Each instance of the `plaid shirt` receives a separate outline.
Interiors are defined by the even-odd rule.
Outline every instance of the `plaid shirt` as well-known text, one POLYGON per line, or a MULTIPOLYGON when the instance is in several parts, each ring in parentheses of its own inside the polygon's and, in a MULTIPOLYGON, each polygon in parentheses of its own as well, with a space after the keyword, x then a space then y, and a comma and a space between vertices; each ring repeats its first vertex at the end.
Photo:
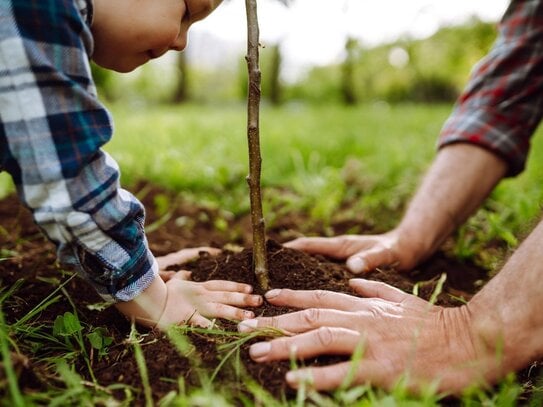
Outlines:
POLYGON ((438 147, 458 142, 468 142, 478 145, 499 155, 509 163, 509 177, 520 173, 524 168, 530 145, 530 139, 540 122, 543 111, 543 0, 513 0, 500 23, 498 38, 488 55, 476 65, 466 88, 458 101, 454 111, 444 125, 438 143, 438 147))
POLYGON ((90 0, 0 0, 0 165, 11 174, 21 199, 30 209, 37 224, 57 246, 59 261, 77 266, 81 274, 95 286, 99 294, 109 301, 128 301, 141 293, 157 275, 158 266, 148 247, 144 232, 144 208, 137 199, 119 186, 119 171, 117 163, 100 148, 113 136, 110 116, 98 100, 90 72, 89 57, 92 53, 93 39, 89 28, 92 11, 90 0))

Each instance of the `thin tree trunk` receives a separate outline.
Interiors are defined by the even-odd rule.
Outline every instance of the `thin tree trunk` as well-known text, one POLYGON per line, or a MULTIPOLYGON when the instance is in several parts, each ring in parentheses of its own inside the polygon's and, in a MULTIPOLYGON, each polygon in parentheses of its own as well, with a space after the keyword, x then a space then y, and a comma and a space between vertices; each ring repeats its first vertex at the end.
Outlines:
POLYGON ((176 88, 174 94, 172 98, 172 102, 176 104, 180 104, 188 101, 189 97, 189 88, 188 67, 186 54, 182 51, 177 57, 177 83, 176 88))
POLYGON ((280 76, 282 59, 281 52, 279 44, 276 44, 271 47, 271 55, 272 59, 271 61, 270 84, 270 101, 273 105, 277 106, 281 104, 281 93, 282 93, 280 76))
POLYGON ((247 180, 249 187, 251 210, 251 217, 253 233, 253 267, 258 282, 263 290, 267 290, 269 286, 268 268, 266 251, 265 232, 265 225, 262 208, 262 200, 260 183, 261 171, 261 161, 259 134, 259 114, 261 90, 260 86, 261 80, 261 73, 259 67, 259 31, 256 0, 246 0, 247 26, 247 54, 246 58, 248 70, 249 85, 248 90, 248 119, 247 123, 249 156, 249 173, 247 180))
POLYGON ((351 37, 348 37, 345 44, 346 58, 342 66, 342 85, 341 85, 343 100, 346 105, 354 105, 358 102, 357 97, 355 90, 354 70, 355 68, 355 50, 357 46, 356 40, 351 37))

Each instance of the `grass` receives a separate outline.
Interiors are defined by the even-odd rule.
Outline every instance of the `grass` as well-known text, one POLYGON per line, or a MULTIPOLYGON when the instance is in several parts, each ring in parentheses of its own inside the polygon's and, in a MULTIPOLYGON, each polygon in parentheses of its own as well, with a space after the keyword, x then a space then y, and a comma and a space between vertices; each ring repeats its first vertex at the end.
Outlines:
MULTIPOLYGON (((403 208, 435 154, 436 137, 452 107, 411 105, 393 106, 379 104, 348 108, 338 105, 314 107, 293 104, 280 109, 264 107, 261 114, 262 180, 265 191, 277 188, 290 192, 281 194, 265 193, 265 215, 269 223, 282 213, 280 207, 308 212, 312 217, 327 223, 336 215, 343 202, 349 202, 352 213, 363 213, 382 231, 393 227, 401 215, 403 208)), ((224 107, 187 105, 182 107, 164 107, 148 108, 140 113, 120 106, 112 106, 117 132, 107 149, 119 162, 123 172, 123 180, 128 184, 144 178, 182 193, 184 198, 197 200, 200 204, 221 208, 227 214, 247 212, 249 206, 245 177, 247 173, 246 113, 244 104, 224 107)), ((514 247, 531 226, 538 215, 543 197, 539 176, 543 169, 543 140, 536 135, 526 171, 518 177, 502 181, 480 212, 459 231, 456 253, 460 258, 469 258, 481 252, 481 247, 492 241, 504 242, 514 247)))
MULTIPOLYGON (((279 109, 264 107, 261 116, 262 128, 263 184, 266 191, 281 189, 281 194, 265 193, 265 214, 271 221, 283 212, 273 213, 271 207, 308 211, 313 218, 329 223, 345 202, 350 202, 350 214, 361 212, 374 221, 378 229, 385 230, 397 223, 403 207, 434 155, 436 138, 451 106, 390 106, 378 104, 353 108, 337 106, 315 107, 292 105, 279 109)), ((111 106, 116 124, 116 135, 106 148, 120 164, 126 186, 144 178, 181 193, 184 197, 212 207, 221 207, 225 214, 240 214, 248 209, 246 182, 247 156, 245 125, 245 105, 221 106, 152 107, 140 111, 116 105, 111 106)), ((9 355, 26 346, 29 353, 33 342, 42 340, 41 354, 60 345, 73 347, 77 357, 87 358, 85 349, 107 352, 108 339, 99 328, 80 325, 76 312, 59 316, 56 332, 53 326, 38 326, 32 322, 40 311, 54 303, 61 297, 66 280, 23 319, 10 325, 6 324, 1 307, 18 287, 0 294, 0 344, 7 387, 0 403, 15 405, 50 404, 115 405, 110 392, 95 383, 85 383, 73 369, 73 359, 43 359, 64 385, 63 390, 52 388, 48 394, 22 395, 17 386, 16 374, 9 355)), ((458 232, 455 254, 462 258, 482 257, 486 243, 496 240, 514 247, 538 217, 543 198, 540 179, 543 168, 543 138, 535 138, 527 170, 515 179, 502 182, 482 209, 458 232)), ((389 393, 362 386, 324 395, 304 389, 290 405, 405 405, 428 406, 439 405, 440 397, 430 390, 419 398, 411 398, 401 386, 389 393)), ((180 378, 178 391, 165 396, 159 405, 230 405, 229 395, 220 395, 213 382, 202 379, 202 389, 188 392, 180 378)), ((496 393, 475 392, 464 399, 465 405, 513 405, 521 389, 514 379, 507 379, 496 393)), ((242 378, 238 346, 252 338, 235 333, 226 333, 239 339, 224 346, 225 357, 219 369, 228 366, 242 378)), ((143 380, 146 405, 152 404, 145 364, 136 332, 132 331, 131 342, 143 380)), ((289 403, 275 399, 246 377, 246 388, 263 405, 285 406, 289 403)), ((169 334, 173 346, 186 355, 189 344, 182 331, 169 334)), ((0 176, 0 196, 14 190, 6 174, 0 176)), ((164 217, 168 216, 168 202, 156 202, 164 207, 164 217)), ((492 253, 485 261, 489 264, 498 260, 492 253)), ((543 398, 540 391, 535 393, 535 403, 543 398)), ((0 261, 10 253, 1 252, 0 261)))
MULTIPOLYGON (((346 199, 354 203, 354 209, 365 212, 383 231, 393 226, 434 155, 437 135, 452 106, 390 105, 379 104, 348 108, 336 105, 315 107, 293 104, 280 109, 264 107, 261 114, 262 180, 264 188, 279 188, 289 190, 291 194, 270 194, 265 197, 267 208, 266 217, 274 218, 270 207, 282 204, 309 211, 313 217, 328 221, 346 199)), ((248 210, 246 178, 247 172, 246 113, 244 104, 223 107, 194 105, 178 107, 136 107, 110 106, 115 120, 115 135, 105 149, 121 164, 123 185, 129 185, 143 178, 182 193, 184 197, 237 214, 248 210)), ((487 204, 464 233, 466 240, 458 250, 460 256, 479 250, 470 246, 471 231, 486 223, 484 232, 515 246, 517 236, 524 234, 539 212, 543 196, 538 176, 543 170, 543 140, 536 136, 527 169, 521 176, 501 183, 487 204)), ((0 197, 13 189, 5 173, 0 178, 0 197)))

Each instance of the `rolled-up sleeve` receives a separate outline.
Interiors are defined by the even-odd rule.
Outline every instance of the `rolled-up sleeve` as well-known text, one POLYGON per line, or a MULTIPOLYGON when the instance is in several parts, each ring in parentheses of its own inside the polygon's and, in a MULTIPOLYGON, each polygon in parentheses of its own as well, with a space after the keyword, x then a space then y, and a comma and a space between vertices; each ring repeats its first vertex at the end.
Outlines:
POLYGON ((32 212, 36 223, 57 246, 59 260, 77 267, 82 276, 93 284, 100 295, 107 301, 129 301, 146 289, 158 272, 157 264, 148 247, 144 232, 144 208, 135 197, 119 186, 119 169, 115 161, 100 148, 112 137, 112 123, 108 111, 98 102, 87 57, 92 53, 92 36, 81 10, 74 1, 45 0, 38 2, 1 1, 0 6, 0 163, 12 176, 20 197, 32 212))
POLYGON ((499 35, 493 47, 486 57, 475 66, 467 86, 458 101, 451 115, 444 125, 438 141, 438 149, 453 143, 464 142, 478 145, 502 157, 508 164, 508 176, 513 176, 523 171, 530 147, 530 140, 541 119, 543 110, 543 2, 539 0, 512 1, 499 26, 499 35))

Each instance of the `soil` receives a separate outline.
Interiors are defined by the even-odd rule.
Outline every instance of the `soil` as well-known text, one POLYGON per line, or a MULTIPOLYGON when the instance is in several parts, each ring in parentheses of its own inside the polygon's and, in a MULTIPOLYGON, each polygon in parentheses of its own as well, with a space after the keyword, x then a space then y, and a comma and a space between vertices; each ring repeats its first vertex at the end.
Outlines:
MULTIPOLYGON (((191 270, 194 281, 221 279, 243 282, 258 286, 250 272, 252 254, 250 248, 251 234, 248 216, 227 218, 227 224, 217 228, 217 219, 225 219, 220 211, 201 207, 181 200, 171 193, 148 184, 141 184, 134 189, 147 208, 147 226, 159 221, 161 226, 148 234, 150 247, 157 256, 188 247, 211 246, 225 249, 215 258, 206 254, 183 268, 191 270), (167 197, 170 209, 166 216, 157 204, 157 197, 167 197)), ((74 273, 57 265, 54 247, 39 232, 27 211, 13 195, 0 201, 0 250, 6 259, 0 262, 0 286, 3 293, 22 279, 19 287, 1 306, 8 323, 13 323, 30 311, 74 273)), ((90 286, 80 278, 71 278, 59 298, 35 317, 32 323, 52 326, 56 317, 75 308, 84 326, 103 327, 113 340, 105 355, 90 353, 91 364, 97 383, 104 388, 116 383, 132 386, 135 404, 144 404, 141 376, 128 337, 131 325, 112 307, 97 311, 101 300, 90 286)), ((348 293, 347 280, 352 277, 343 264, 321 256, 312 256, 284 247, 280 244, 302 233, 323 234, 324 230, 302 213, 288 213, 268 229, 268 257, 272 287, 300 289, 326 289, 348 293)), ((187 391, 202 384, 202 378, 211 376, 225 354, 218 349, 239 338, 235 335, 219 335, 202 332, 188 332, 193 347, 190 359, 182 355, 162 333, 140 330, 142 334, 141 347, 145 357, 153 397, 158 400, 171 391, 179 389, 179 378, 183 379, 187 391)), ((369 274, 367 278, 385 282, 410 293, 417 283, 420 296, 429 300, 442 273, 447 273, 447 278, 437 303, 446 306, 457 306, 464 300, 469 300, 490 277, 487 271, 473 264, 458 261, 444 252, 439 252, 410 274, 399 274, 391 269, 382 269, 369 274)), ((239 378, 240 369, 248 373, 254 380, 278 399, 291 398, 295 394, 284 384, 284 375, 289 367, 289 362, 279 362, 262 365, 252 362, 248 356, 249 341, 241 346, 240 356, 243 366, 237 368, 226 363, 214 379, 214 386, 223 386, 240 402, 247 394, 246 379, 239 378)), ((23 391, 37 391, 47 389, 55 381, 52 374, 39 363, 46 356, 62 357, 61 353, 56 355, 44 354, 37 342, 31 354, 17 353, 12 358, 23 391)), ((326 225, 326 233, 340 234, 357 228, 358 233, 372 233, 372 225, 358 218, 326 225)), ((540 363, 518 374, 527 386, 540 373, 540 363)), ((259 315, 276 315, 290 310, 267 304, 253 311, 259 315)), ((305 365, 329 364, 343 359, 339 357, 320 357, 305 361, 305 365)), ((89 370, 79 358, 77 366, 79 373, 90 382, 89 370)), ((236 332, 235 323, 217 320, 217 327, 236 332)), ((126 399, 125 390, 108 390, 119 399, 126 399)))

